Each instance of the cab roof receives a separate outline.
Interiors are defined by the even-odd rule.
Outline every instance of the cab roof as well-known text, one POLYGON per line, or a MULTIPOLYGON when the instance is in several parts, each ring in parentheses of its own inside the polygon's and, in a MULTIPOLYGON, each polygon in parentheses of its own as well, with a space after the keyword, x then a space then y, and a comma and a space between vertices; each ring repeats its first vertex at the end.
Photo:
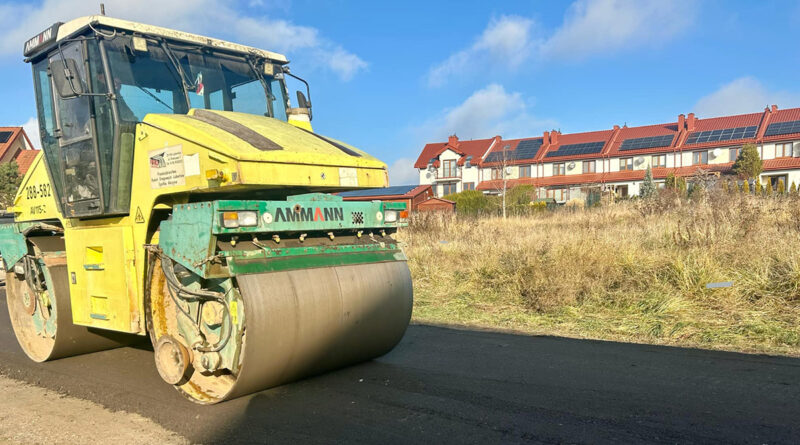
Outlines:
POLYGON ((34 41, 38 39, 39 43, 45 43, 41 36, 50 30, 56 33, 54 43, 70 37, 88 28, 98 26, 123 30, 144 35, 152 35, 179 41, 201 45, 236 52, 250 54, 266 58, 279 63, 288 63, 287 58, 281 54, 248 46, 181 31, 99 15, 93 15, 77 18, 65 23, 57 23, 47 30, 26 42, 25 49, 25 56, 29 57, 46 49, 51 45, 37 45, 34 41))

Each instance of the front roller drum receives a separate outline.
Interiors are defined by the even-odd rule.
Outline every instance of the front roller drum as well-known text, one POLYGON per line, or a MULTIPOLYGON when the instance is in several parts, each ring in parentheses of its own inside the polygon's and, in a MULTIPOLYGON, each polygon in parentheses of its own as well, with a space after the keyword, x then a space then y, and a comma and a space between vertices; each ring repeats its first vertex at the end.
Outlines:
POLYGON ((115 338, 113 334, 102 334, 85 327, 72 324, 72 319, 69 288, 67 278, 66 257, 57 255, 49 254, 43 257, 26 256, 22 261, 26 263, 25 274, 18 274, 12 269, 7 271, 6 278, 7 287, 6 292, 9 315, 14 332, 19 344, 27 356, 36 362, 40 362, 119 347, 125 343, 119 338, 115 338))
MULTIPOLYGON (((238 372, 219 371, 212 373, 198 371, 209 364, 199 364, 197 351, 191 351, 194 368, 188 371, 188 380, 174 385, 180 392, 193 401, 204 404, 215 403, 273 387, 305 377, 379 357, 388 352, 400 341, 409 323, 412 309, 412 285, 407 262, 398 261, 245 275, 235 277, 241 302, 235 310, 244 311, 237 316, 244 320, 244 331, 240 340, 230 339, 240 345, 238 372)), ((157 260, 151 283, 151 324, 156 345, 161 344, 160 338, 167 337, 185 341, 176 330, 176 317, 183 316, 176 311, 160 266, 157 260)), ((158 366, 170 366, 172 380, 181 373, 180 360, 172 360, 158 366)), ((169 352, 181 350, 170 346, 169 350, 162 351, 162 357, 177 357, 169 352)), ((215 357, 206 353, 202 358, 215 357)), ((190 350, 192 345, 183 345, 190 350)))

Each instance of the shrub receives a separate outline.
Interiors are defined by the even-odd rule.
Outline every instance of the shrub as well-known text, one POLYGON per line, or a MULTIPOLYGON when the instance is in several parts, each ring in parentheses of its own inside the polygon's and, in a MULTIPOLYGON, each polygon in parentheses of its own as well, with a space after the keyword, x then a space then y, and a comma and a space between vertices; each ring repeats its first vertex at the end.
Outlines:
POLYGON ((742 178, 747 179, 755 178, 759 176, 763 170, 763 163, 754 144, 745 144, 740 153, 732 168, 732 170, 742 178))
POLYGON ((750 194, 749 180, 744 180, 742 186, 742 192, 745 194, 750 194))
POLYGON ((783 179, 781 179, 778 181, 777 192, 779 195, 784 195, 786 191, 785 189, 785 185, 783 179))
POLYGON ((772 196, 774 191, 772 185, 772 181, 770 180, 768 180, 766 184, 764 194, 767 196, 772 196))
POLYGON ((454 201, 456 204, 456 209, 459 214, 470 215, 476 215, 487 214, 492 211, 492 204, 487 196, 483 192, 475 190, 470 190, 444 196, 443 199, 454 201))
POLYGON ((790 193, 794 195, 795 194, 797 194, 798 189, 796 184, 793 180, 790 189, 790 193))

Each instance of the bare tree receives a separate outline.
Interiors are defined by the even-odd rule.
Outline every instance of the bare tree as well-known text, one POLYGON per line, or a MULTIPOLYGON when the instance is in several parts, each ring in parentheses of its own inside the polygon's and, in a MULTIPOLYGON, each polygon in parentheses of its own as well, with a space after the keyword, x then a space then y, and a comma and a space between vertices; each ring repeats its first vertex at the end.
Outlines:
MULTIPOLYGON (((501 182, 499 187, 495 187, 495 191, 502 195, 502 215, 505 220, 507 216, 507 189, 510 164, 511 159, 510 152, 510 145, 504 145, 500 153, 499 167, 500 171, 500 176, 501 182)), ((493 179, 495 179, 493 174, 493 179)))

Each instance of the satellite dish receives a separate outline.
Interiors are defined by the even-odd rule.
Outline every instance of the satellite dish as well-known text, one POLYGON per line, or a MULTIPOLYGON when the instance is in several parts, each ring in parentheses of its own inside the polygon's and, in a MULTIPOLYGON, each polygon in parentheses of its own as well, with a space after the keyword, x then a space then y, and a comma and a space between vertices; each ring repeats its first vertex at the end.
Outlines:
POLYGON ((720 149, 718 148, 716 148, 712 150, 712 154, 715 158, 719 156, 720 152, 720 149))
POLYGON ((573 169, 575 166, 575 162, 571 162, 568 164, 568 168, 570 169, 573 169))
POLYGON ((508 175, 512 173, 512 168, 510 167, 506 167, 506 174, 508 175))
POLYGON ((640 165, 645 162, 644 158, 642 157, 637 157, 635 161, 637 165, 640 165))

